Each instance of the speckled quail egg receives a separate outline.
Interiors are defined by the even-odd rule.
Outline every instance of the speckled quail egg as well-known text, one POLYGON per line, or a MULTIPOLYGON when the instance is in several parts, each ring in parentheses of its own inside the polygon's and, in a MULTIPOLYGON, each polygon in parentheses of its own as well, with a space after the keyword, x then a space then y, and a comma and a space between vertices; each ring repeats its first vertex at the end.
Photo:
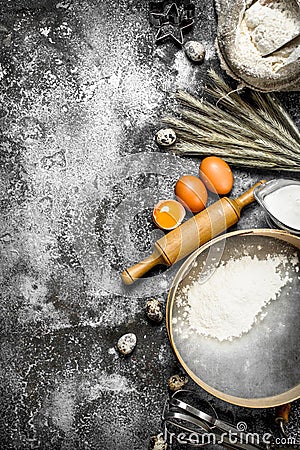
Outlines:
POLYGON ((205 49, 203 45, 200 42, 196 41, 188 41, 184 46, 184 48, 185 52, 189 59, 190 59, 195 62, 201 62, 204 60, 205 54, 205 49))
POLYGON ((159 323, 163 320, 162 304, 159 300, 152 298, 147 301, 146 306, 146 314, 149 319, 154 322, 159 323))
POLYGON ((168 381, 168 387, 170 391, 174 392, 184 388, 184 386, 188 383, 188 379, 185 375, 181 375, 178 374, 171 376, 168 381))
POLYGON ((137 341, 136 335, 132 333, 127 333, 120 337, 117 344, 117 347, 120 353, 124 355, 128 355, 132 353, 136 345, 137 341))
POLYGON ((152 436, 150 439, 149 446, 149 450, 167 450, 167 444, 165 440, 164 439, 162 434, 160 434, 156 436, 152 436))
POLYGON ((166 147, 166 146, 170 146, 174 144, 176 140, 176 134, 174 130, 170 128, 162 128, 164 129, 160 129, 156 134, 156 141, 158 145, 166 147))

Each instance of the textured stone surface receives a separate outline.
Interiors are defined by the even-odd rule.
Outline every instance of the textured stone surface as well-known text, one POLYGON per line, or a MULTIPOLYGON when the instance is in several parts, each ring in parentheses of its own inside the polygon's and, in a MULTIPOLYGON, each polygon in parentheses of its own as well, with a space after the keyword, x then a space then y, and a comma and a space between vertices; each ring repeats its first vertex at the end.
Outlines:
MULTIPOLYGON (((206 58, 201 66, 192 65, 182 50, 169 43, 156 47, 147 16, 147 1, 52 0, 0 1, 2 33, 0 33, 1 57, 0 75, 1 99, 0 205, 2 214, 0 231, 1 263, 1 385, 2 389, 0 435, 1 449, 90 449, 139 450, 147 448, 150 436, 161 432, 160 416, 170 376, 181 370, 170 348, 164 323, 151 325, 144 315, 144 304, 152 296, 165 299, 176 268, 159 273, 130 288, 122 286, 119 275, 121 269, 149 254, 152 242, 162 235, 151 223, 151 211, 159 199, 172 196, 175 180, 185 173, 197 174, 199 160, 174 158, 158 149, 154 139, 155 132, 161 128, 160 117, 173 107, 172 94, 178 86, 201 95, 209 66, 220 70, 214 47, 216 24, 213 3, 197 1, 197 18, 194 30, 185 37, 201 41, 206 48, 206 58), (133 355, 122 359, 114 347, 118 337, 129 332, 136 333, 138 344, 133 355)), ((227 405, 203 392, 203 398, 209 399, 228 421, 246 421, 250 430, 276 432, 273 410, 254 411, 227 405)), ((262 177, 272 178, 271 173, 235 170, 234 197, 262 177)), ((261 209, 253 204, 243 215, 238 228, 266 226, 261 209)), ((296 121, 298 94, 280 95, 296 121)), ((292 408, 290 430, 299 429, 299 402, 292 408)), ((201 392, 191 381, 188 385, 201 392)))

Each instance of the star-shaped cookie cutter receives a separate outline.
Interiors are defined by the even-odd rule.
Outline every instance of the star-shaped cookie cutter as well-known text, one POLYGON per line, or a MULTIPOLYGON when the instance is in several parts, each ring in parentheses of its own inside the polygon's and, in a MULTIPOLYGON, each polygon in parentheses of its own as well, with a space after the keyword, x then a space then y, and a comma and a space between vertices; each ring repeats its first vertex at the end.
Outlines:
POLYGON ((167 0, 159 1, 150 1, 150 10, 149 14, 150 22, 158 31, 155 38, 156 43, 159 43, 169 37, 181 46, 184 42, 183 33, 192 27, 194 23, 195 11, 195 6, 188 0, 181 1, 177 0, 171 2, 167 0))

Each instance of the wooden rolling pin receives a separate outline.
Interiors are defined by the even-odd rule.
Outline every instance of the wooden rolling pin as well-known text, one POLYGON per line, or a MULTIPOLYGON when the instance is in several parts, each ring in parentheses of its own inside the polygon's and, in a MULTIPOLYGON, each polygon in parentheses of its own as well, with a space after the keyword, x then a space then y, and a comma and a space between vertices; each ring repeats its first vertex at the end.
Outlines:
POLYGON ((170 266, 190 254, 199 247, 238 222, 242 208, 247 205, 251 204, 254 200, 253 192, 256 187, 266 182, 260 181, 237 199, 232 199, 224 197, 197 214, 187 221, 158 240, 154 245, 154 251, 151 255, 139 263, 127 269, 125 269, 121 276, 124 283, 128 285, 132 284, 155 266, 161 264, 170 266))

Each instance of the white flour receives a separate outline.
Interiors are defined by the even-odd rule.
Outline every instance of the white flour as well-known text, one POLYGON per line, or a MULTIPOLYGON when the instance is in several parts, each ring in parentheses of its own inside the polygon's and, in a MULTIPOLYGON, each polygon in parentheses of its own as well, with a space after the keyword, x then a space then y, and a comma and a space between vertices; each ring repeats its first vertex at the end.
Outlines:
POLYGON ((263 5, 259 2, 254 3, 245 13, 242 18, 237 29, 235 42, 236 50, 236 54, 239 58, 239 65, 243 71, 247 66, 256 73, 263 77, 273 76, 290 63, 298 59, 298 53, 297 46, 287 45, 267 58, 263 57, 262 53, 272 50, 275 43, 279 46, 290 39, 298 32, 300 27, 298 10, 292 2, 285 0, 280 2, 272 2, 268 5, 263 5))
POLYGON ((300 31, 299 28, 300 24, 299 19, 293 12, 288 9, 288 3, 274 1, 265 5, 258 2, 254 3, 245 13, 245 21, 250 31, 251 39, 260 53, 270 52, 273 50, 275 43, 279 47, 287 42, 300 31))
MULTIPOLYGON (((258 316, 271 301, 276 299, 281 290, 290 279, 286 267, 288 261, 285 255, 270 257, 266 260, 260 260, 256 257, 244 256, 237 261, 232 259, 218 267, 210 278, 204 284, 197 280, 187 289, 187 305, 185 309, 187 313, 187 321, 191 329, 199 334, 218 339, 219 341, 230 340, 250 331, 257 320, 258 316)), ((291 263, 296 266, 297 257, 291 263)))

